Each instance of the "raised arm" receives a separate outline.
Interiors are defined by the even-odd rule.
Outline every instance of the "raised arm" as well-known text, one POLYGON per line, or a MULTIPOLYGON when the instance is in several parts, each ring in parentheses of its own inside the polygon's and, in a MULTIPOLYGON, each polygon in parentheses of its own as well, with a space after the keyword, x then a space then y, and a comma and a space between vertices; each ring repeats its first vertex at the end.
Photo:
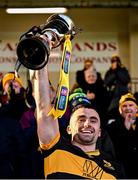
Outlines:
POLYGON ((39 142, 40 140, 41 144, 47 144, 51 142, 59 132, 59 130, 58 121, 53 119, 55 118, 51 115, 49 116, 48 114, 49 112, 52 108, 50 96, 50 88, 48 75, 47 64, 43 69, 35 71, 34 90, 34 94, 36 102, 36 115, 38 132, 39 142))

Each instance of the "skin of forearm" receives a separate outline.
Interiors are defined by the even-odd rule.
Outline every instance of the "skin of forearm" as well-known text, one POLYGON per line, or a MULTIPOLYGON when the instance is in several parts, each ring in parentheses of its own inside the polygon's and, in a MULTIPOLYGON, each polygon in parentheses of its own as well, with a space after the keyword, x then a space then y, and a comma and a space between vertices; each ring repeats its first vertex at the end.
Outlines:
POLYGON ((35 75, 34 90, 35 97, 37 109, 37 116, 43 109, 47 115, 49 111, 50 111, 52 107, 51 108, 50 92, 49 80, 48 77, 47 66, 46 66, 40 70, 35 71, 35 75))
POLYGON ((48 114, 52 108, 50 96, 50 88, 48 75, 47 66, 47 64, 44 68, 39 70, 35 71, 34 90, 34 95, 36 103, 36 110, 37 128, 39 140, 42 143, 46 144, 50 142, 52 138, 56 137, 55 136, 55 134, 57 134, 59 130, 58 127, 58 121, 54 120, 54 119, 53 115, 48 115, 48 114))

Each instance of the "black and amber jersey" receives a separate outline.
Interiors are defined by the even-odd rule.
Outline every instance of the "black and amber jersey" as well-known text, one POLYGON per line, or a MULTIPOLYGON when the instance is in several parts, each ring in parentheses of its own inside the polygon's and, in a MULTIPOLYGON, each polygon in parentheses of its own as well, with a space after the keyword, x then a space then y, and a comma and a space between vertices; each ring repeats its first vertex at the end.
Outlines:
POLYGON ((85 178, 90 179, 120 179, 124 178, 124 175, 122 167, 118 163, 108 159, 101 153, 97 151, 86 153, 76 146, 73 145, 65 139, 64 138, 60 138, 57 143, 58 136, 51 144, 45 146, 45 145, 41 146, 43 155, 44 155, 44 166, 45 176, 46 178, 59 179, 73 179, 77 178, 81 179, 85 178), (56 143, 54 146, 52 144, 56 143), (49 147, 52 145, 51 149, 49 147))

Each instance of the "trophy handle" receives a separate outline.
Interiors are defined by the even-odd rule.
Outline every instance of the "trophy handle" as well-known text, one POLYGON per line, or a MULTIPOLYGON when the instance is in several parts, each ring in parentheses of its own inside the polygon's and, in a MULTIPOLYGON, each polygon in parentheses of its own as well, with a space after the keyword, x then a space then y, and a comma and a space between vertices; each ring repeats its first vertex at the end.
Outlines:
POLYGON ((22 65, 20 61, 17 59, 17 61, 16 61, 14 69, 15 75, 18 75, 18 71, 19 71, 21 65, 22 65))

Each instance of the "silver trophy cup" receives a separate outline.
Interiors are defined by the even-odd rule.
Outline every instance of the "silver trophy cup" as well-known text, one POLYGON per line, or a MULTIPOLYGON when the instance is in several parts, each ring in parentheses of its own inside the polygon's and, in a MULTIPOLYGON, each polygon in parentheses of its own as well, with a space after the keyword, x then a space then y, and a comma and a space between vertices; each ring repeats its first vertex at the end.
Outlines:
POLYGON ((58 47, 61 44, 65 41, 65 37, 66 33, 71 35, 71 39, 73 39, 76 33, 76 29, 74 24, 71 19, 67 16, 62 14, 53 14, 47 19, 46 24, 43 24, 39 26, 35 26, 31 28, 28 32, 24 33, 20 38, 20 40, 17 46, 17 51, 16 49, 19 64, 23 64, 26 68, 34 70, 37 70, 43 68, 48 62, 49 57, 51 49, 58 47))

